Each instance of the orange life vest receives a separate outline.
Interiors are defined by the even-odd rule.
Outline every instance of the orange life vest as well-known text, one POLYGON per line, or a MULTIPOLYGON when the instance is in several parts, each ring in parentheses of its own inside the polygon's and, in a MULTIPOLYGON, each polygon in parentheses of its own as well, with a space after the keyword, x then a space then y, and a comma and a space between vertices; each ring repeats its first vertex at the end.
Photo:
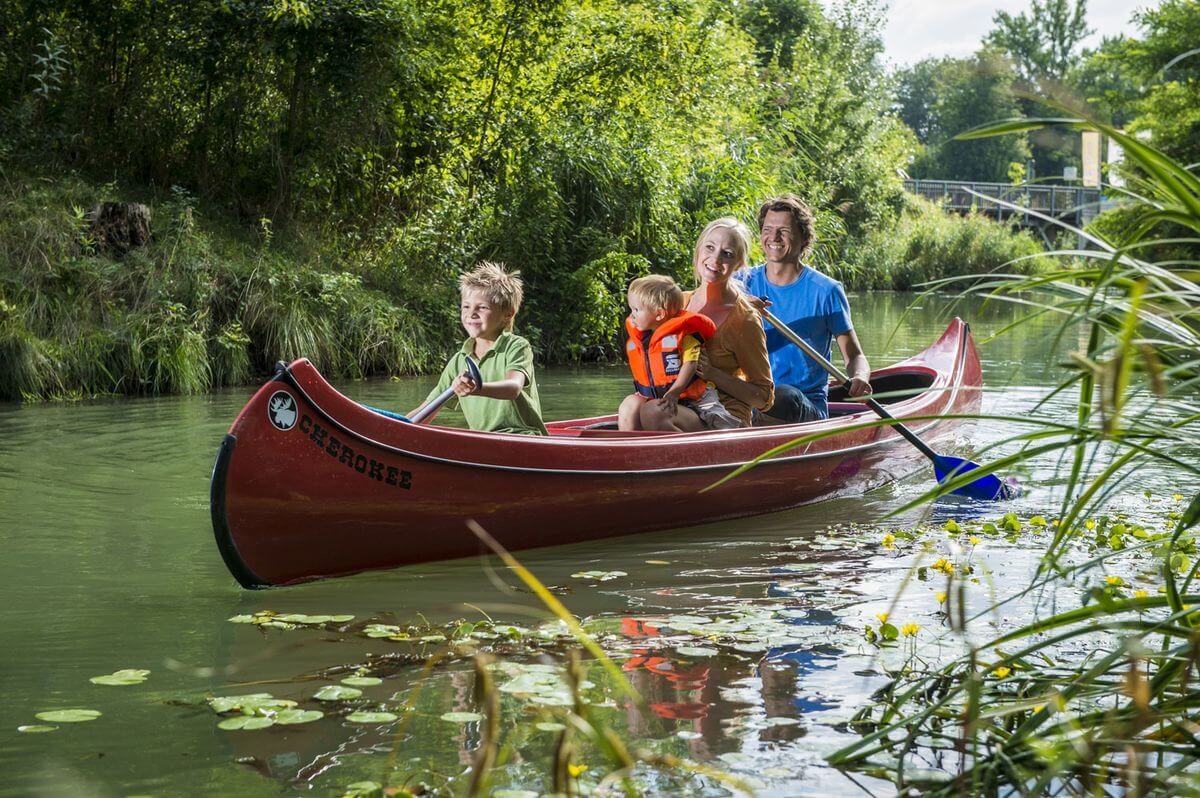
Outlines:
MULTIPOLYGON (((626 350, 637 393, 652 398, 661 398, 673 384, 683 364, 680 342, 684 335, 696 335, 702 342, 715 334, 716 326, 708 317, 685 310, 665 322, 653 331, 648 347, 643 346, 643 333, 627 317, 626 326, 628 337, 626 350)), ((697 399, 704 394, 706 384, 703 379, 695 378, 679 396, 683 399, 697 399)))

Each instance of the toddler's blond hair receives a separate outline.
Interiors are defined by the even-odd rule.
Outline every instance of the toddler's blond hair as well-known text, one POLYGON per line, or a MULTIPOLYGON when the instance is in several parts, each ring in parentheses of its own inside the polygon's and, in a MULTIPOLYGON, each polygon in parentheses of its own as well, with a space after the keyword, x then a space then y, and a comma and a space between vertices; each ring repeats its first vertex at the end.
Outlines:
POLYGON ((519 271, 506 272, 504 265, 487 261, 482 261, 470 272, 459 275, 460 292, 471 290, 481 292, 495 308, 512 314, 507 323, 506 330, 511 331, 518 311, 523 300, 523 283, 519 276, 519 271))
POLYGON ((629 286, 628 294, 654 308, 661 308, 665 310, 668 318, 675 316, 683 309, 683 292, 670 276, 662 275, 649 275, 632 280, 629 286))

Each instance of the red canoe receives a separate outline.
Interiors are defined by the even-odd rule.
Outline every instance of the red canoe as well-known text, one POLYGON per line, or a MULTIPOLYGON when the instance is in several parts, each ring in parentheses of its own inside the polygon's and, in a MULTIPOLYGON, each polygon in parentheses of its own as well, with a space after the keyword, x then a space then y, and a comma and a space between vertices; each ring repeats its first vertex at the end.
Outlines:
MULTIPOLYGON (((480 553, 481 545, 464 524, 473 518, 511 550, 678 527, 781 510, 832 496, 861 492, 929 465, 921 454, 889 428, 860 426, 875 417, 860 404, 831 401, 831 419, 808 424, 694 433, 618 433, 612 416, 548 423, 548 438, 411 424, 384 416, 344 396, 327 383, 306 358, 283 368, 249 400, 221 444, 211 483, 212 520, 218 547, 230 571, 245 588, 266 587, 480 553), (738 466, 800 435, 837 429, 842 432, 777 456, 714 490, 699 492, 738 466)), ((872 373, 876 393, 908 392, 885 402, 897 418, 926 417, 908 425, 932 445, 949 440, 957 419, 935 417, 971 412, 980 402, 981 367, 967 324, 955 318, 938 341, 915 357, 872 373)))

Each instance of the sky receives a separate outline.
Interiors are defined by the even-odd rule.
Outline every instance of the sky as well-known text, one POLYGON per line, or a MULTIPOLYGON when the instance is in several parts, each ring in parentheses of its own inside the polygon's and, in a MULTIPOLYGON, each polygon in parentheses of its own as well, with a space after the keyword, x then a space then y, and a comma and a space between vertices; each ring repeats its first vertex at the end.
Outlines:
MULTIPOLYGON (((884 35, 885 58, 894 67, 906 66, 928 57, 952 56, 961 57, 968 56, 977 50, 983 38, 993 28, 992 19, 997 11, 1003 10, 1015 15, 1030 9, 1030 0, 890 0, 884 35)), ((1152 0, 1089 0, 1087 8, 1088 23, 1096 32, 1085 42, 1085 46, 1096 46, 1103 35, 1112 36, 1123 32, 1137 33, 1129 18, 1135 10, 1158 5, 1152 0)))

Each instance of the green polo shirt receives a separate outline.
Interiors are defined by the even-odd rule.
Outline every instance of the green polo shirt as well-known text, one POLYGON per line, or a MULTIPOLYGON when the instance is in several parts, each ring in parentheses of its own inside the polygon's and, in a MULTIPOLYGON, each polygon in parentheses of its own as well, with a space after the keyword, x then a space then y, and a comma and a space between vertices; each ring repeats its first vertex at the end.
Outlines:
MULTIPOLYGON (((541 416, 540 401, 534 375, 533 351, 527 340, 510 332, 503 332, 478 364, 484 384, 505 379, 509 371, 520 371, 525 377, 525 386, 514 400, 500 400, 472 395, 457 399, 470 428, 474 430, 537 435, 548 435, 541 416)), ((430 401, 450 386, 456 376, 466 370, 466 357, 474 353, 474 339, 468 338, 457 353, 451 357, 425 402, 430 401)))

